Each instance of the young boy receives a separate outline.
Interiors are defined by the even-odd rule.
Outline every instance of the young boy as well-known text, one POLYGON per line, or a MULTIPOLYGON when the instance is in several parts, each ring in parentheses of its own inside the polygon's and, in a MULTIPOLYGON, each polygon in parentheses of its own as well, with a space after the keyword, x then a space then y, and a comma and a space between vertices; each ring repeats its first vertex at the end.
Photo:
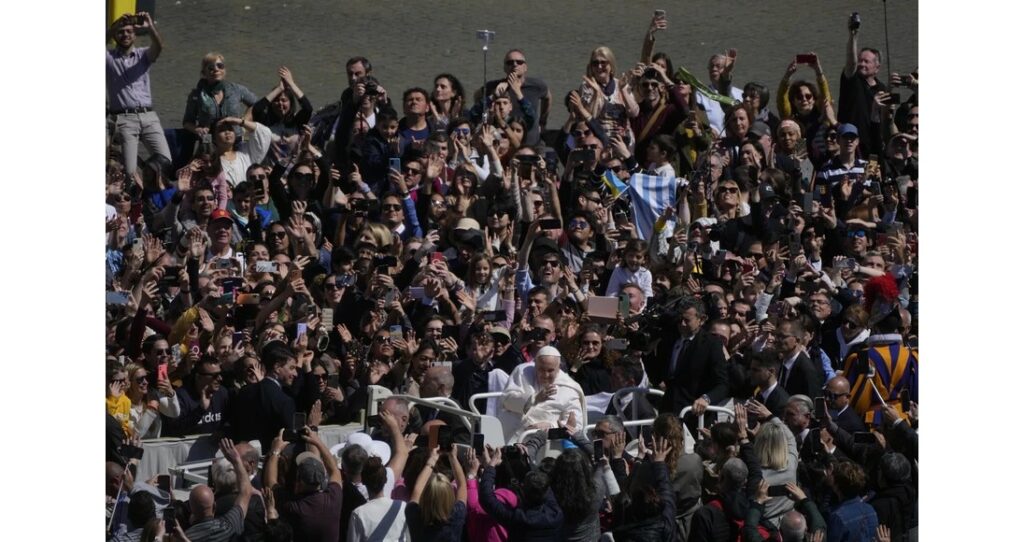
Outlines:
POLYGON ((605 295, 610 296, 618 295, 621 287, 626 284, 631 283, 638 285, 643 291, 645 297, 653 297, 653 291, 652 287, 653 279, 651 272, 644 267, 648 248, 647 242, 640 240, 632 239, 624 246, 622 259, 614 270, 610 279, 605 295))
POLYGON ((646 149, 646 160, 648 163, 647 170, 651 171, 654 176, 676 178, 675 169, 669 160, 677 154, 676 147, 672 140, 671 136, 664 134, 659 134, 650 141, 646 149))
POLYGON ((389 159, 393 157, 398 157, 397 147, 390 143, 397 138, 398 126, 397 114, 392 109, 384 109, 376 114, 376 122, 374 128, 368 132, 362 144, 361 151, 361 159, 359 163, 359 170, 365 183, 376 193, 380 192, 378 188, 387 186, 387 178, 389 159))

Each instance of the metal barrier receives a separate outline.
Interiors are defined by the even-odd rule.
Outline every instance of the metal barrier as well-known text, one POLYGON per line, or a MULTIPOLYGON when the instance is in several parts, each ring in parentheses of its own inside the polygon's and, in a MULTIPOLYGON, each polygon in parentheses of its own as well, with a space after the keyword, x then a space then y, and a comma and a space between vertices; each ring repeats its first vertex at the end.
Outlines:
MULTIPOLYGON (((619 416, 624 418, 622 403, 623 398, 629 393, 642 392, 649 395, 664 396, 664 392, 658 389, 639 387, 621 388, 615 392, 612 398, 612 404, 616 412, 619 416)), ((635 419, 638 415, 636 401, 631 401, 632 417, 635 419)))
POLYGON ((480 399, 487 399, 501 397, 504 392, 500 391, 495 392, 487 392, 475 394, 470 396, 469 403, 469 409, 474 413, 478 415, 484 415, 479 410, 476 405, 476 401, 480 399))
POLYGON ((377 414, 379 409, 379 403, 391 397, 403 399, 413 404, 417 404, 456 416, 464 423, 470 432, 474 432, 474 427, 479 425, 479 421, 481 417, 480 413, 462 410, 457 402, 449 398, 441 397, 424 398, 405 395, 393 395, 390 390, 381 386, 371 385, 368 389, 367 417, 364 421, 364 429, 369 432, 369 423, 370 417, 377 414))
MULTIPOLYGON (((735 418, 735 414, 733 410, 725 407, 713 406, 707 406, 704 413, 712 412, 722 414, 726 414, 728 418, 732 419, 735 418)), ((703 436, 700 430, 704 428, 704 414, 697 417, 698 436, 694 437, 697 440, 702 440, 703 436)), ((680 419, 684 418, 686 414, 690 413, 692 410, 692 406, 690 407, 686 407, 682 409, 679 415, 680 419)))

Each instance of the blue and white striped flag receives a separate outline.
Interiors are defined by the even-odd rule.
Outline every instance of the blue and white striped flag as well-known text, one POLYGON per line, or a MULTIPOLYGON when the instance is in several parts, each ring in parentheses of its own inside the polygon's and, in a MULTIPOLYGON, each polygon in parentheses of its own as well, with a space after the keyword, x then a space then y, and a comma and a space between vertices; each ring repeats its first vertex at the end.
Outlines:
POLYGON ((648 240, 652 237, 655 223, 667 207, 676 205, 676 194, 680 179, 673 177, 661 177, 639 173, 632 176, 629 184, 629 188, 635 224, 637 228, 637 235, 640 239, 648 240))

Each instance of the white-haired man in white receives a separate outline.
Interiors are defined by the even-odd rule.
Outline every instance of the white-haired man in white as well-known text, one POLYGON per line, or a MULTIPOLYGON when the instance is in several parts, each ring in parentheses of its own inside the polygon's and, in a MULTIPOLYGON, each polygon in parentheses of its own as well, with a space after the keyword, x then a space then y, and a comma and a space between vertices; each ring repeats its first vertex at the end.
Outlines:
POLYGON ((530 429, 546 429, 556 427, 560 421, 565 422, 573 412, 576 420, 583 420, 580 398, 582 391, 578 383, 560 370, 561 354, 555 347, 545 346, 538 353, 534 362, 521 364, 514 369, 503 392, 501 403, 504 409, 521 420, 518 428, 513 435, 513 440, 518 441, 522 433, 530 429))

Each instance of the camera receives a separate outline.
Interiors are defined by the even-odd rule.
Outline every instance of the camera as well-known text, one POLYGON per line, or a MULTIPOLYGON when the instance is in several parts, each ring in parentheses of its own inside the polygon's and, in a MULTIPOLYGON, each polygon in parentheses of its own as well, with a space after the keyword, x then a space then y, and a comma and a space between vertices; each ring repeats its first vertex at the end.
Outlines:
POLYGON ((861 20, 858 12, 852 12, 850 16, 848 25, 850 31, 855 31, 859 30, 861 24, 861 20))
POLYGON ((643 72, 642 77, 646 79, 653 79, 657 80, 659 76, 658 71, 653 68, 646 68, 643 72))
POLYGON ((365 82, 365 94, 371 96, 375 96, 379 95, 379 91, 377 83, 372 81, 365 82))

